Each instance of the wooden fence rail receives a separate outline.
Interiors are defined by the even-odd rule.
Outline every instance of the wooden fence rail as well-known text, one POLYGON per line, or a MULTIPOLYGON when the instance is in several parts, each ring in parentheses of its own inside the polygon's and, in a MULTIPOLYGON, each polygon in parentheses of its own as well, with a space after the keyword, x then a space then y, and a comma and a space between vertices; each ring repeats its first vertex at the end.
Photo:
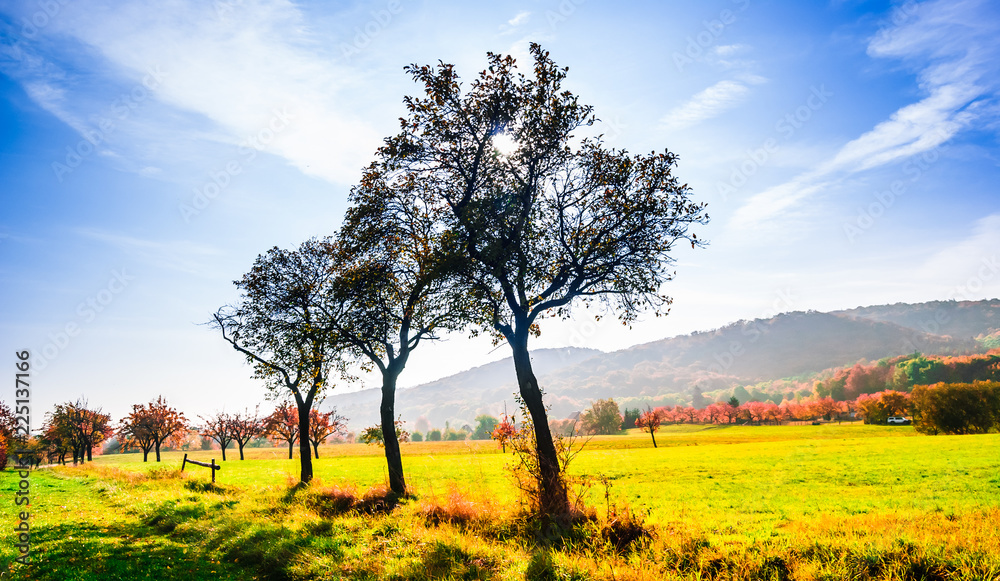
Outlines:
POLYGON ((205 463, 198 461, 192 460, 187 458, 187 453, 185 453, 184 458, 182 465, 181 472, 183 472, 186 464, 189 463, 209 468, 211 468, 212 472, 212 483, 214 484, 216 481, 216 471, 223 469, 221 466, 215 464, 215 458, 211 459, 211 463, 205 463))

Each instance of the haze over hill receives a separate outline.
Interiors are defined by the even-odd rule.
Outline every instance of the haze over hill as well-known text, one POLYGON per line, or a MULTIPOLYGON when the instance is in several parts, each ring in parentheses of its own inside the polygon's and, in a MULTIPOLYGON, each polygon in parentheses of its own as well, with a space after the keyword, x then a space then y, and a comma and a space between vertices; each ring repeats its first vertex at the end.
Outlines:
MULTIPOLYGON (((829 313, 811 312, 784 313, 768 319, 737 322, 716 330, 660 340, 609 353, 583 348, 541 349, 532 352, 534 368, 553 418, 563 418, 600 398, 647 398, 688 392, 695 385, 706 391, 808 374, 835 367, 850 365, 862 359, 873 360, 917 351, 938 354, 969 352, 979 348, 974 337, 1000 329, 1000 300, 966 302, 938 302, 867 307, 829 313)), ((418 417, 425 416, 434 427, 470 425, 478 413, 500 414, 505 408, 513 413, 516 384, 512 360, 508 358, 398 392, 395 409, 411 427, 418 417)), ((352 430, 376 423, 380 391, 375 389, 332 396, 328 402, 349 418, 352 430)))

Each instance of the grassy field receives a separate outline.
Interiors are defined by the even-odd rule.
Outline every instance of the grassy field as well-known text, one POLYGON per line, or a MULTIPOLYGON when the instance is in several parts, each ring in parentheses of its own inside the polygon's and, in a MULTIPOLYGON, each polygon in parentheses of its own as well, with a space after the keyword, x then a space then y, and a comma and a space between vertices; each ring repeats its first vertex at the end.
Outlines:
MULTIPOLYGON (((163 463, 143 463, 137 454, 102 456, 86 466, 44 469, 31 473, 32 564, 6 566, 13 558, 14 493, 19 479, 9 470, 2 474, 4 532, 0 551, 5 565, 0 577, 18 579, 186 579, 652 579, 1000 579, 1000 435, 917 437, 911 428, 833 424, 820 426, 668 426, 657 434, 658 449, 644 433, 592 438, 570 466, 571 475, 590 480, 584 498, 597 516, 556 542, 532 529, 518 513, 518 495, 507 468, 512 456, 500 453, 492 442, 406 443, 404 463, 415 497, 387 514, 334 510, 348 492, 358 496, 384 482, 384 461, 378 448, 356 445, 325 446, 315 464, 317 480, 309 489, 293 489, 299 460, 287 460, 287 449, 251 449, 245 462, 228 457, 215 488, 208 486, 209 470, 195 466, 179 474, 181 452, 164 453, 163 463), (623 549, 607 524, 629 512, 644 520, 652 536, 623 549)), ((221 458, 216 451, 189 453, 196 459, 221 458)))

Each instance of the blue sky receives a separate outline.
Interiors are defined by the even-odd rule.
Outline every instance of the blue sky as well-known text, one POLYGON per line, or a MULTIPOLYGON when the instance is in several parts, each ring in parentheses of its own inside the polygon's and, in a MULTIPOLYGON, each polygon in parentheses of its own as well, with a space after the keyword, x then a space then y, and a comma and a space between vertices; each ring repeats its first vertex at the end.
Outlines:
MULTIPOLYGON (((119 418, 133 405, 163 395, 191 416, 255 404, 265 395, 239 356, 203 324, 218 307, 237 298, 232 284, 262 251, 337 231, 348 192, 383 137, 395 133, 403 96, 419 90, 401 70, 408 63, 452 62, 467 80, 484 67, 486 51, 512 54, 523 62, 530 42, 541 42, 558 64, 570 67, 567 86, 595 108, 607 144, 637 152, 668 149, 681 155, 677 173, 709 207, 712 222, 697 234, 712 242, 706 250, 678 250, 673 312, 626 329, 606 318, 597 324, 582 311, 573 321, 547 323, 533 347, 584 346, 608 350, 791 310, 824 310, 905 301, 994 298, 1000 294, 1000 202, 997 197, 1000 60, 1000 7, 984 1, 802 3, 753 0, 694 2, 500 1, 487 4, 401 0, 368 2, 44 0, 0 4, 0 179, 4 210, 0 219, 1 353, 30 348, 34 358, 34 426, 51 404, 84 396, 119 418)), ((416 351, 400 383, 412 385, 508 355, 487 342, 458 337, 416 351)))

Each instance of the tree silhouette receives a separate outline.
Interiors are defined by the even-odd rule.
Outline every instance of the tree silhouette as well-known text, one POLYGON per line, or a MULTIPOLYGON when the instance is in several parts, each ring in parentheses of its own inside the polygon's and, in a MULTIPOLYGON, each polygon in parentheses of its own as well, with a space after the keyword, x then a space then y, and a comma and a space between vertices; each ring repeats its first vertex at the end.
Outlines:
POLYGON ((365 172, 360 184, 351 190, 349 207, 339 236, 338 275, 334 288, 338 313, 334 318, 339 336, 363 362, 365 367, 378 369, 382 377, 380 420, 382 433, 388 435, 383 441, 391 491, 399 496, 407 493, 399 443, 399 434, 395 433, 395 397, 397 381, 414 349, 423 341, 436 339, 438 332, 461 327, 463 319, 463 296, 450 279, 455 268, 456 257, 445 250, 449 233, 440 229, 439 213, 403 184, 393 183, 394 172, 374 162, 365 172))
POLYGON ((570 317, 572 303, 609 307, 627 325, 646 307, 664 315, 671 300, 660 292, 661 285, 673 277, 671 252, 679 241, 701 245, 688 226, 708 221, 702 204, 691 201, 689 189, 671 173, 678 157, 667 151, 643 156, 606 148, 599 137, 575 141, 574 131, 594 124, 593 111, 561 86, 568 70, 558 68, 537 44, 532 44, 533 78, 517 74, 513 57, 488 54, 488 65, 464 94, 453 65, 410 66, 405 70, 424 88, 424 97, 405 97, 407 116, 401 120, 401 133, 387 140, 376 156, 379 173, 442 213, 443 228, 454 234, 454 243, 466 259, 462 273, 469 295, 475 299, 467 314, 470 323, 511 346, 520 394, 531 415, 539 464, 540 510, 549 515, 568 511, 568 498, 540 389, 533 372, 528 349, 529 336, 539 333, 538 321, 547 316, 570 317), (500 135, 514 145, 511 152, 501 153, 495 144, 500 135))
MULTIPOLYGON (((264 381, 267 388, 275 393, 291 393, 296 404, 299 434, 309 434, 309 413, 317 396, 325 389, 339 350, 333 317, 339 310, 328 303, 332 299, 330 285, 335 275, 334 260, 336 252, 330 239, 312 239, 304 243, 295 251, 283 250, 276 247, 257 258, 251 271, 234 283, 242 292, 241 301, 235 306, 223 307, 214 316, 213 326, 221 330, 224 339, 246 357, 247 362, 253 366, 255 377, 264 381)), ((309 438, 300 438, 301 482, 309 482, 313 475, 309 438)))

